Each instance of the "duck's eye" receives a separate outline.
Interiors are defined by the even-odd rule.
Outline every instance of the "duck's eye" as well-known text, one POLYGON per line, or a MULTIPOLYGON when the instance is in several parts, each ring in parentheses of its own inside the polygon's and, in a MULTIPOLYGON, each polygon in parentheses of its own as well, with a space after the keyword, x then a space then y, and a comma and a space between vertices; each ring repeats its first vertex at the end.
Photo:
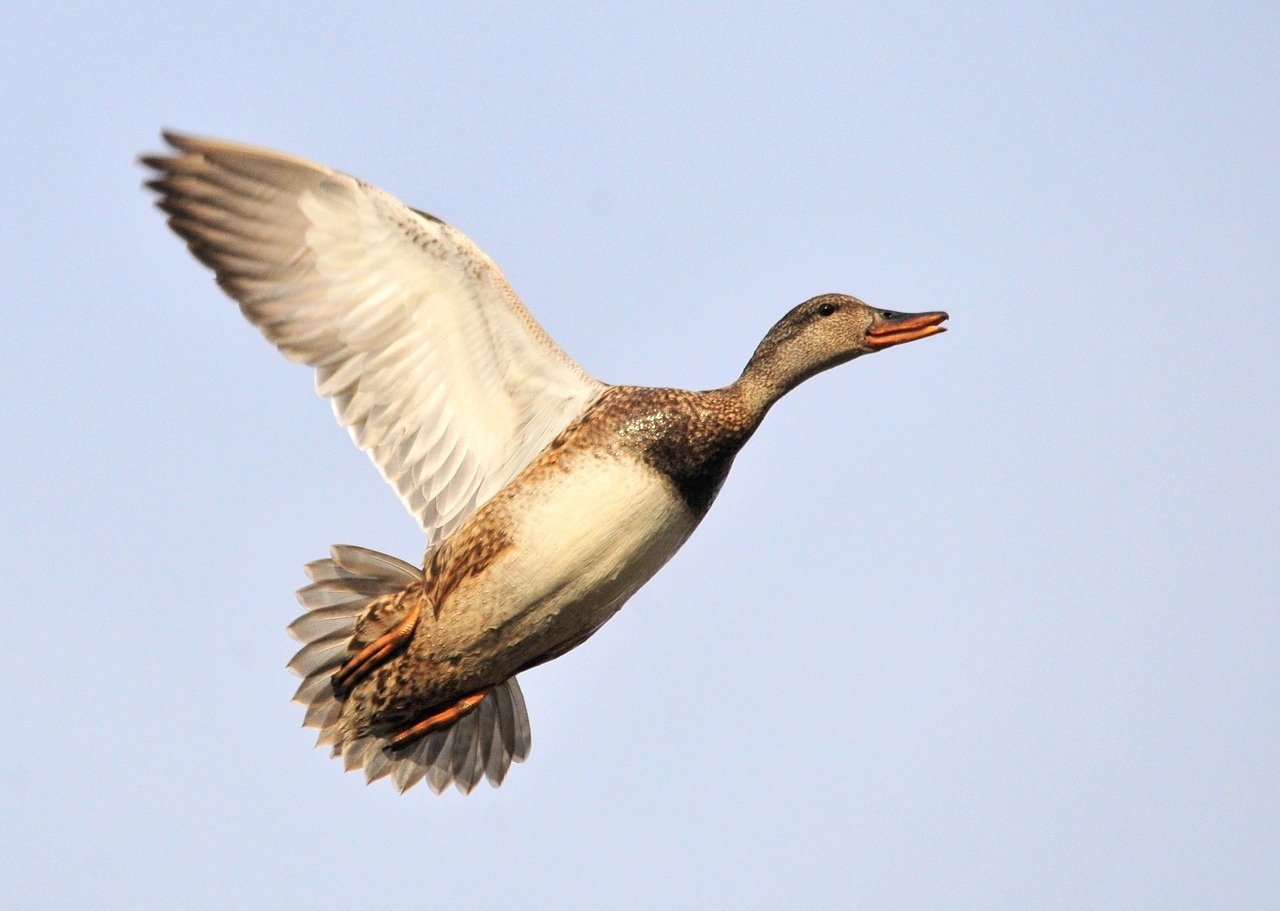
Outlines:
POLYGON ((835 304, 828 302, 820 305, 817 310, 818 314, 824 317, 832 315, 839 308, 835 304))

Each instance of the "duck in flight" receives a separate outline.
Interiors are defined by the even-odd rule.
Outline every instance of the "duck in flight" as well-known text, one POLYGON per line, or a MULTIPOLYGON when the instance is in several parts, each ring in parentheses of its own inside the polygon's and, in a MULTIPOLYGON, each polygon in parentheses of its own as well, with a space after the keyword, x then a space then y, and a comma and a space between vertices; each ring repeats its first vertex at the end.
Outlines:
POLYGON ((312 582, 297 593, 306 611, 289 629, 303 645, 289 667, 303 679, 294 699, 307 707, 304 725, 319 729, 319 742, 371 781, 388 776, 402 792, 424 778, 436 793, 453 784, 466 794, 485 776, 495 787, 530 750, 529 722, 516 676, 585 642, 676 552, 707 512, 739 451, 777 399, 807 378, 853 358, 944 331, 945 312, 907 314, 874 308, 847 294, 823 294, 797 305, 768 332, 735 382, 704 392, 604 384, 566 356, 523 306, 494 262, 459 231, 350 176, 295 157, 243 145, 165 133, 170 153, 142 158, 169 224, 249 319, 287 358, 314 367, 316 388, 426 532, 423 568, 364 548, 341 545, 305 568, 312 582))

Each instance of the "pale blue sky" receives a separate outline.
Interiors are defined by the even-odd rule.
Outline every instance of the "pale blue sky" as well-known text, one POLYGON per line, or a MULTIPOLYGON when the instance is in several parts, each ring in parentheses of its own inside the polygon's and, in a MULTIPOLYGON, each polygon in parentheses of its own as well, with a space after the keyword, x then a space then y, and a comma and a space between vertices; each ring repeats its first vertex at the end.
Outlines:
POLYGON ((355 908, 1260 908, 1280 906, 1280 366, 1280 13, 1274 3, 739 6, 679 3, 614 14, 594 5, 108 5, 8 3, 0 14, 0 272, 7 308, 1 501, 9 535, 0 566, 7 644, 0 668, 0 890, 10 908, 355 908), (344 541, 419 559, 417 527, 311 391, 311 377, 261 341, 152 211, 133 156, 157 149, 160 126, 269 145, 349 171, 459 226, 496 259, 542 324, 589 370, 605 380, 706 387, 730 381, 776 317, 811 294, 840 289, 894 310, 950 310, 952 332, 823 374, 782 402, 744 452, 709 518, 673 562, 583 649, 524 676, 534 750, 500 790, 442 796, 368 786, 311 746, 285 670, 302 564, 344 541))

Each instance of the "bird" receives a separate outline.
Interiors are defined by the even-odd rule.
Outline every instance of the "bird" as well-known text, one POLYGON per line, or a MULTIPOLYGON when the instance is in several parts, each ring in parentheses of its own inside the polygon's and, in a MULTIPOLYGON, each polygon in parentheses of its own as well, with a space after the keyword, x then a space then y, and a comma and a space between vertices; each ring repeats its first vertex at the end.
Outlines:
POLYGON ((496 788, 531 749, 530 724, 517 676, 582 644, 672 557, 707 513, 737 455, 775 402, 802 381, 852 359, 943 332, 947 312, 905 313, 875 308, 848 294, 823 293, 794 306, 766 333, 738 378, 722 388, 703 391, 606 384, 588 374, 559 347, 526 309, 494 262, 451 225, 343 172, 264 148, 164 131, 165 153, 139 157, 168 224, 262 334, 289 359, 314 368, 316 389, 421 526, 427 540, 421 566, 365 548, 342 544, 304 568, 311 582, 297 592, 304 612, 287 630, 302 645, 288 667, 302 679, 295 696, 320 744, 371 782, 388 777, 401 793, 423 780, 438 794, 452 784, 465 795, 484 777, 496 788))

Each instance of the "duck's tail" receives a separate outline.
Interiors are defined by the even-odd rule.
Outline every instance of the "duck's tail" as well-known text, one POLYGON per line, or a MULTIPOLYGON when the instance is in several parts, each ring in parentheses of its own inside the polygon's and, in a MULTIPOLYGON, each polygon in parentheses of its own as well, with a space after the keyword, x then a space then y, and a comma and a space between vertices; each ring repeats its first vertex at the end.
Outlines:
POLYGON ((521 762, 527 757, 531 743, 529 723, 523 697, 514 676, 491 690, 476 709, 445 729, 436 730, 399 749, 390 749, 387 736, 351 736, 342 721, 343 705, 330 678, 346 659, 358 622, 375 600, 395 595, 422 579, 421 570, 393 557, 357 546, 333 545, 330 557, 307 564, 305 570, 313 582, 298 591, 298 598, 307 611, 287 628, 291 636, 305 645, 288 665, 303 680, 293 700, 307 707, 303 725, 320 729, 317 745, 332 745, 332 756, 342 755, 346 769, 363 768, 368 782, 389 776, 401 793, 423 779, 438 794, 451 784, 466 794, 485 776, 495 788, 502 782, 512 762, 521 762))

